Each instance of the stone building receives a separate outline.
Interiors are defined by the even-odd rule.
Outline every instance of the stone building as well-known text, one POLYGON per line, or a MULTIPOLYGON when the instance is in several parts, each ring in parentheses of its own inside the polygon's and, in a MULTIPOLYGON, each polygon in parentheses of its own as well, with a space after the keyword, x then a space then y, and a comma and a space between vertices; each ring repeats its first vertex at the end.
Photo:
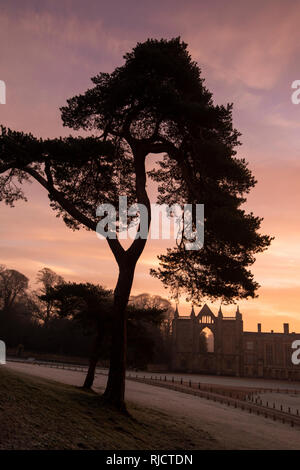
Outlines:
POLYGON ((288 378, 294 380, 300 380, 300 365, 294 365, 291 361, 293 350, 291 346, 293 341, 300 340, 300 334, 290 333, 288 324, 284 324, 284 329, 282 333, 266 332, 261 332, 261 324, 258 324, 258 332, 244 332, 242 315, 238 306, 233 317, 224 317, 221 308, 216 316, 208 306, 204 305, 197 316, 193 307, 190 316, 180 316, 176 307, 172 327, 172 352, 171 369, 175 371, 237 376, 276 378, 288 378), (213 350, 209 352, 203 350, 203 336, 200 332, 209 329, 213 337, 213 350))

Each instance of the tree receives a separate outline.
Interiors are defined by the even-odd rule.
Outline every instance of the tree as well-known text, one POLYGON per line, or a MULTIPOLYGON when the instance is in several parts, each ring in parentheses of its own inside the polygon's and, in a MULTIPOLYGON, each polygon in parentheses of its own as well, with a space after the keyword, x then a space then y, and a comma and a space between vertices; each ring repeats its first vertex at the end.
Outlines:
POLYGON ((3 314, 7 314, 12 308, 16 301, 25 293, 28 288, 28 283, 29 281, 27 277, 21 273, 13 269, 6 269, 4 265, 0 265, 0 297, 1 309, 3 314))
POLYGON ((136 308, 143 309, 148 309, 149 312, 151 309, 163 311, 163 318, 162 325, 168 331, 172 317, 173 319, 174 310, 170 301, 169 300, 158 295, 152 295, 148 293, 143 293, 138 295, 130 297, 130 305, 132 305, 136 308))
POLYGON ((37 294, 39 299, 42 300, 45 305, 45 308, 38 311, 39 315, 38 314, 39 319, 43 321, 44 325, 47 326, 50 320, 53 316, 53 301, 50 296, 47 296, 51 288, 52 288, 56 285, 59 285, 64 283, 63 277, 59 275, 49 268, 45 267, 38 271, 37 276, 37 282, 41 284, 41 288, 39 290, 37 294))
POLYGON ((174 313, 171 303, 169 300, 162 297, 158 295, 152 295, 148 293, 143 293, 135 296, 131 296, 130 299, 131 305, 134 305, 135 307, 144 308, 156 308, 164 310, 166 314, 173 313, 174 313))
MULTIPOLYGON (((157 355, 157 349, 162 350, 163 346, 162 326, 165 320, 166 310, 158 306, 152 305, 136 306, 131 301, 127 308, 128 322, 128 363, 137 368, 144 369, 149 362, 153 362, 157 355)), ((148 293, 147 296, 151 297, 148 293)))
MULTIPOLYGON (((176 299, 181 294, 187 294, 187 300, 200 305, 206 297, 212 300, 221 299, 225 304, 233 300, 256 296, 256 292, 259 287, 248 267, 254 263, 256 254, 264 251, 271 244, 272 237, 258 233, 262 219, 246 212, 239 206, 246 201, 245 196, 256 183, 244 160, 230 155, 227 141, 224 145, 203 141, 199 138, 193 141, 196 151, 191 162, 185 162, 186 169, 182 170, 167 156, 160 162, 160 169, 151 171, 151 176, 159 183, 159 203, 172 205, 176 201, 195 203, 202 199, 205 209, 205 243, 201 250, 187 251, 182 240, 165 254, 158 256, 160 267, 151 270, 151 274, 161 280, 171 291, 176 299), (195 179, 194 183, 183 177, 185 170, 190 176, 190 180, 195 179)), ((231 111, 227 119, 231 118, 231 111)))
POLYGON ((168 299, 164 298, 159 295, 152 295, 148 293, 143 293, 135 296, 131 296, 130 300, 130 304, 136 308, 149 309, 156 309, 162 312, 162 318, 159 324, 160 332, 154 327, 152 333, 156 338, 155 342, 156 352, 156 356, 160 357, 160 362, 169 362, 171 347, 171 327, 174 314, 174 310, 171 303, 168 299))
POLYGON ((110 324, 111 322, 110 315, 112 307, 112 291, 106 289, 101 286, 88 283, 62 283, 50 288, 47 291, 41 298, 52 305, 56 310, 58 315, 63 318, 67 318, 79 323, 82 328, 87 329, 91 329, 96 332, 90 357, 88 370, 83 387, 89 389, 92 387, 94 379, 96 366, 98 361, 101 347, 104 337, 110 333, 110 324))
MULTIPOLYGON (((45 295, 41 296, 43 300, 51 303, 57 314, 61 318, 66 318, 75 322, 84 330, 90 332, 96 332, 91 352, 88 371, 84 383, 83 387, 89 390, 92 386, 94 381, 96 367, 101 353, 101 347, 106 339, 110 340, 112 323, 112 318, 111 313, 113 301, 113 292, 99 285, 95 285, 90 283, 74 283, 69 283, 59 284, 49 289, 45 295)), ((151 343, 150 335, 148 334, 149 326, 159 326, 165 320, 165 309, 159 308, 155 306, 138 306, 130 305, 127 309, 128 317, 130 342, 133 349, 139 349, 139 355, 141 358, 141 352, 145 347, 145 342, 151 343)), ((142 357, 149 357, 151 350, 142 357)))
MULTIPOLYGON (((131 53, 125 55, 125 63, 110 73, 101 73, 92 79, 93 86, 82 95, 71 98, 61 110, 64 125, 71 128, 100 132, 99 137, 41 140, 25 134, 2 129, 0 171, 3 175, 0 182, 0 195, 5 202, 12 205, 16 199, 25 198, 20 187, 14 184, 15 179, 21 182, 32 177, 48 191, 52 208, 62 215, 66 224, 72 228, 83 226, 92 230, 96 229, 95 209, 100 202, 108 202, 117 207, 119 194, 127 195, 130 202, 142 203, 147 209, 148 228, 151 221, 150 201, 146 189, 146 176, 145 161, 148 154, 166 154, 161 178, 177 184, 168 188, 161 188, 164 181, 160 180, 160 200, 176 198, 176 202, 203 203, 208 204, 205 218, 206 242, 210 246, 200 260, 194 252, 186 252, 180 247, 170 254, 172 264, 169 277, 167 258, 161 274, 172 289, 180 281, 183 288, 189 289, 188 281, 201 288, 203 293, 229 298, 253 296, 258 286, 247 268, 254 260, 254 254, 267 248, 271 239, 258 233, 260 220, 238 208, 245 200, 245 194, 255 185, 255 180, 243 159, 237 158, 235 148, 239 143, 239 133, 232 127, 232 105, 220 106, 214 105, 211 94, 204 86, 199 67, 191 59, 185 43, 176 38, 169 40, 149 40, 136 46, 131 53), (228 242, 227 232, 236 228, 237 244, 228 242), (183 258, 185 273, 179 278, 175 267, 183 258), (220 219, 225 222, 224 231, 220 230, 220 219), (243 234, 241 243, 237 234, 243 234), (203 280, 197 283, 195 276, 203 280)), ((124 250, 115 232, 107 241, 118 265, 119 273, 114 295, 112 343, 109 376, 104 396, 118 407, 124 409, 126 350, 126 307, 130 294, 136 265, 147 241, 138 234, 129 248, 124 250)), ((160 178, 154 171, 150 177, 160 178)))

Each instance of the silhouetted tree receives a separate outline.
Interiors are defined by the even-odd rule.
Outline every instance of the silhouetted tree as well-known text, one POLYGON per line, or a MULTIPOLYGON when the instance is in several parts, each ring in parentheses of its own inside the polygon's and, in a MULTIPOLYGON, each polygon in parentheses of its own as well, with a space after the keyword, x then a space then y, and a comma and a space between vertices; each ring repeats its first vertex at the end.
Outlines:
POLYGON ((42 300, 51 303, 56 310, 59 316, 71 319, 79 324, 85 329, 91 329, 96 332, 90 357, 88 370, 83 387, 89 389, 93 384, 96 366, 99 358, 101 348, 101 344, 105 336, 110 334, 110 330, 112 302, 113 291, 105 289, 101 286, 88 283, 64 283, 54 287, 50 287, 45 295, 41 296, 42 300))
MULTIPOLYGON (((152 334, 155 338, 154 343, 156 351, 156 356, 160 358, 159 362, 169 362, 171 347, 171 328, 174 312, 171 302, 169 300, 158 295, 152 295, 148 293, 144 293, 130 297, 130 304, 136 308, 151 309, 156 309, 162 312, 163 317, 159 323, 160 331, 156 328, 153 329, 152 334)), ((149 330, 149 325, 147 327, 149 330)))
MULTIPOLYGON (((41 296, 43 300, 51 302, 57 314, 62 318, 70 319, 80 325, 83 329, 97 332, 95 336, 91 352, 88 371, 84 383, 83 387, 90 389, 93 385, 96 367, 99 359, 103 342, 111 336, 112 318, 111 313, 113 302, 113 292, 101 286, 88 283, 64 283, 49 289, 45 295, 41 296)), ((165 309, 153 306, 137 306, 131 305, 127 308, 129 328, 129 341, 132 350, 137 351, 138 349, 139 364, 145 364, 151 355, 151 348, 153 348, 154 340, 150 338, 154 331, 152 327, 160 327, 165 318, 165 309), (148 344, 148 348, 144 351, 146 343, 148 344)))
POLYGON ((3 314, 7 314, 12 308, 16 301, 23 295, 24 295, 28 288, 28 284, 29 280, 25 275, 13 269, 6 269, 4 265, 0 265, 0 307, 3 313, 3 314))
POLYGON ((51 296, 46 296, 54 286, 63 284, 65 282, 62 276, 59 275, 49 268, 45 267, 38 271, 36 279, 41 286, 37 293, 38 298, 43 301, 44 307, 38 310, 38 318, 43 321, 44 325, 47 326, 50 320, 53 316, 53 301, 51 296))
MULTIPOLYGON (((207 248, 202 255, 195 251, 187 252, 180 246, 168 254, 169 258, 162 258, 163 265, 157 275, 172 288, 178 285, 192 294, 191 285, 201 290, 202 294, 230 298, 254 296, 257 285, 247 267, 253 263, 255 253, 262 251, 270 244, 270 237, 258 234, 260 220, 238 208, 245 200, 244 195, 254 186, 255 181, 244 160, 235 157, 239 134, 232 126, 232 106, 214 106, 211 93, 204 87, 199 68, 187 52, 187 45, 177 38, 170 40, 149 40, 136 46, 131 53, 125 55, 125 64, 110 73, 101 73, 92 79, 94 86, 83 94, 69 99, 62 111, 63 124, 74 129, 94 130, 102 134, 98 137, 57 139, 41 141, 32 136, 3 129, 0 139, 0 172, 4 174, 0 181, 0 197, 10 205, 24 196, 20 188, 14 184, 15 178, 20 182, 32 177, 48 191, 52 207, 62 215, 66 224, 72 228, 84 226, 92 230, 96 229, 95 209, 100 202, 108 202, 117 207, 119 194, 128 195, 129 203, 133 201, 143 204, 148 210, 148 228, 151 220, 150 202, 146 189, 145 160, 148 154, 168 154, 162 165, 161 177, 154 172, 152 176, 160 182, 160 200, 208 204, 205 219, 207 248), (176 271, 182 261, 184 274, 179 276, 176 271), (170 181, 171 187, 163 187, 164 183, 170 181)), ((105 395, 109 401, 124 409, 126 350, 126 308, 132 285, 136 264, 147 242, 138 234, 127 251, 122 247, 116 234, 107 240, 119 267, 119 274, 114 296, 112 343, 109 375, 105 395)))
MULTIPOLYGON (((159 353, 163 351, 165 345, 162 326, 164 324, 166 316, 166 308, 162 308, 161 306, 149 303, 137 305, 136 306, 132 300, 127 307, 128 325, 128 355, 129 363, 141 369, 146 367, 149 362, 153 362, 159 353)), ((163 354, 160 353, 159 362, 162 362, 164 358, 163 354)), ((152 297, 148 294, 144 294, 150 298, 152 297)))

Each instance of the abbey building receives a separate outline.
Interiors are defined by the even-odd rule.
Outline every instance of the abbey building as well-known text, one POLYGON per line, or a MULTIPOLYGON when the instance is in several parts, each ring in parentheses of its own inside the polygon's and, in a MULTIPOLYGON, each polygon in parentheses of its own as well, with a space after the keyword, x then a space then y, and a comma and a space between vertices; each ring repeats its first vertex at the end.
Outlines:
POLYGON ((197 315, 193 307, 190 316, 180 316, 176 307, 172 327, 172 354, 171 367, 173 371, 251 377, 279 378, 283 379, 300 380, 300 366, 293 364, 291 360, 293 351, 291 346, 294 340, 300 340, 300 334, 289 333, 289 324, 284 323, 282 333, 263 332, 259 323, 256 332, 243 331, 243 319, 238 307, 233 317, 224 317, 220 307, 218 314, 214 314, 208 306, 204 305, 197 315), (203 336, 201 332, 205 329, 209 329, 213 336, 213 349, 209 352, 203 347, 203 336))

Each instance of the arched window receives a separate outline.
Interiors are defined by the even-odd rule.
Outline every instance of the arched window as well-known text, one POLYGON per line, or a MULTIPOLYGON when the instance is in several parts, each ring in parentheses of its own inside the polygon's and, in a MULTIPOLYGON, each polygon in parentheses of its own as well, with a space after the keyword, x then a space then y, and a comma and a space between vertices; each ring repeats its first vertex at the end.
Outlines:
POLYGON ((209 328, 206 327, 201 331, 199 341, 199 352, 214 352, 214 336, 212 332, 209 328))

